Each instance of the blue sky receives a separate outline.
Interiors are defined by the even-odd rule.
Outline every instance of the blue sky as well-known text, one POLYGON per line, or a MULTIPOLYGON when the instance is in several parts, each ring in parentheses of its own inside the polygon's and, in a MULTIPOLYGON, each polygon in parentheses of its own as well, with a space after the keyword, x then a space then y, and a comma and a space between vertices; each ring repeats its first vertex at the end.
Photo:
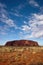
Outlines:
POLYGON ((4 45, 7 41, 13 40, 17 40, 24 39, 37 41, 39 44, 39 45, 43 45, 43 0, 0 0, 0 45, 4 45))

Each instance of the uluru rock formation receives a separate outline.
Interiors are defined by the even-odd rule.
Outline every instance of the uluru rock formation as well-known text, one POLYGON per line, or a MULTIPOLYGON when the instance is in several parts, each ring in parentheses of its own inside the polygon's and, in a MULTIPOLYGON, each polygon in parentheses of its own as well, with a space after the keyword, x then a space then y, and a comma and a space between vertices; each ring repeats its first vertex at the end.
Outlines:
POLYGON ((13 41, 9 41, 4 45, 7 46, 39 46, 37 42, 36 41, 28 40, 17 40, 13 41))

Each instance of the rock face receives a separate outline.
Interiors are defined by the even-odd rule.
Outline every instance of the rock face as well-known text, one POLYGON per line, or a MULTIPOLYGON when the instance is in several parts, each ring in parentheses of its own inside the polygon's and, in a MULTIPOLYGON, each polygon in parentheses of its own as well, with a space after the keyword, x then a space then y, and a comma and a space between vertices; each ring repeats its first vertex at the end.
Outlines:
POLYGON ((5 46, 39 46, 37 42, 36 41, 26 40, 16 40, 14 41, 10 41, 5 44, 5 46))

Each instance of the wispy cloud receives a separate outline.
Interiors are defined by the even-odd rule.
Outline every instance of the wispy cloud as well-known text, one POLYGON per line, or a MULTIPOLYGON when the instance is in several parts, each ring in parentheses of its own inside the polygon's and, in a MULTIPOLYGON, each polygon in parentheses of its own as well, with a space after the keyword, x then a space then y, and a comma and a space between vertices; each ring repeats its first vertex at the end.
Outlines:
POLYGON ((43 6, 41 6, 40 9, 40 13, 42 13, 43 15, 43 6))
POLYGON ((19 4, 16 8, 16 9, 20 10, 24 8, 26 4, 27 3, 23 4, 19 4))
POLYGON ((6 8, 6 5, 1 3, 0 4, 0 8, 6 8))
POLYGON ((22 29, 21 29, 24 33, 22 34, 22 35, 24 36, 25 39, 28 39, 28 38, 43 38, 43 15, 42 14, 32 14, 31 18, 30 19, 29 22, 28 22, 26 24, 22 26, 22 29), (23 34, 25 34, 25 35, 23 35, 23 34), (27 25, 28 24, 28 25, 27 25), (25 32, 24 31, 25 31, 25 32), (30 32, 30 33, 29 33, 30 32), (25 33, 26 33, 26 34, 25 33))
POLYGON ((13 31, 9 29, 13 27, 15 30, 17 27, 14 20, 12 20, 9 16, 9 14, 7 10, 6 11, 7 6, 4 4, 0 3, 0 23, 3 23, 5 25, 1 26, 0 27, 0 34, 5 35, 8 33, 9 33, 10 30, 10 32, 13 31))
POLYGON ((17 17, 22 18, 28 19, 28 17, 23 15, 24 14, 22 14, 17 10, 14 11, 16 12, 11 11, 10 14, 17 17))
POLYGON ((6 35, 8 33, 4 32, 1 31, 0 34, 2 35, 6 35))
POLYGON ((18 12, 10 12, 10 14, 17 17, 22 18, 28 19, 28 16, 24 16, 24 15, 18 12))
POLYGON ((27 2, 28 2, 30 6, 35 7, 39 10, 39 12, 43 14, 43 5, 40 5, 38 1, 34 0, 27 0, 27 2))
POLYGON ((28 1, 30 5, 37 7, 39 7, 39 4, 34 0, 30 0, 28 1))
POLYGON ((23 17, 23 15, 17 12, 10 12, 10 14, 11 14, 18 17, 23 17))
POLYGON ((5 14, 2 14, 2 17, 0 18, 1 22, 5 23, 6 24, 11 27, 14 27, 15 25, 13 20, 5 16, 5 14))
POLYGON ((0 34, 4 35, 9 34, 6 32, 10 31, 9 27, 6 25, 2 25, 4 26, 0 26, 0 34))
POLYGON ((0 3, 0 9, 1 7, 0 14, 0 22, 2 22, 6 24, 11 27, 15 27, 15 26, 14 19, 13 21, 10 17, 9 19, 8 11, 4 8, 7 7, 5 5, 0 3))
POLYGON ((11 8, 11 12, 12 11, 16 13, 20 13, 20 12, 24 7, 25 9, 26 3, 23 4, 20 4, 15 7, 11 8))
POLYGON ((34 19, 30 20, 30 25, 32 28, 32 35, 35 37, 40 38, 38 37, 43 37, 43 15, 41 14, 33 14, 33 18, 34 19))
MULTIPOLYGON (((17 7, 20 7, 16 10, 15 10, 14 14, 12 11, 11 13, 16 16, 19 17, 23 17, 28 19, 28 22, 24 21, 23 20, 24 24, 23 24, 19 27, 16 25, 14 20, 10 18, 8 14, 9 14, 7 10, 6 9, 7 6, 3 4, 0 3, 0 22, 4 23, 6 26, 2 27, 4 26, 0 27, 0 31, 2 31, 0 33, 4 35, 5 33, 6 35, 6 30, 8 30, 9 32, 9 26, 10 28, 14 27, 14 29, 18 29, 20 32, 21 30, 20 34, 23 38, 23 35, 25 39, 28 38, 43 38, 43 14, 32 14, 30 17, 29 19, 27 16, 24 16, 21 14, 20 13, 18 10, 22 9, 24 6, 20 5, 17 7), (8 27, 6 27, 7 25, 8 27), (24 36, 24 34, 25 34, 25 35, 24 36)), ((30 4, 36 7, 39 7, 39 4, 34 0, 29 0, 29 4, 30 4)), ((12 30, 12 32, 13 32, 13 31, 12 30)), ((18 34, 19 34, 19 33, 18 32, 18 34)))
POLYGON ((27 25, 22 25, 21 30, 25 31, 29 31, 31 28, 27 25))
POLYGON ((31 37, 40 38, 42 37, 43 39, 43 15, 41 14, 33 14, 32 17, 29 22, 31 24, 29 24, 31 28, 32 33, 31 31, 31 37))
POLYGON ((24 20, 24 24, 27 24, 26 20, 25 22, 24 20))
POLYGON ((23 3, 25 4, 20 4, 17 6, 13 8, 12 7, 10 14, 14 15, 15 16, 28 19, 28 17, 23 15, 22 13, 21 15, 21 12, 25 7, 27 4, 28 3, 23 3))

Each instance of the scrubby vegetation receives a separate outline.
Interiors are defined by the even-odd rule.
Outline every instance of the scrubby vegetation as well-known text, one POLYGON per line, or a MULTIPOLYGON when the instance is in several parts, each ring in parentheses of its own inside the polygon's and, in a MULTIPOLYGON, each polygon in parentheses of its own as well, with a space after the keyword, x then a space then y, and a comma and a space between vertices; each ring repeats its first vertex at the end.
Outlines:
POLYGON ((30 65, 43 65, 43 62, 38 62, 36 63, 30 63, 30 65))
POLYGON ((43 65, 43 47, 0 47, 0 65, 43 65))

